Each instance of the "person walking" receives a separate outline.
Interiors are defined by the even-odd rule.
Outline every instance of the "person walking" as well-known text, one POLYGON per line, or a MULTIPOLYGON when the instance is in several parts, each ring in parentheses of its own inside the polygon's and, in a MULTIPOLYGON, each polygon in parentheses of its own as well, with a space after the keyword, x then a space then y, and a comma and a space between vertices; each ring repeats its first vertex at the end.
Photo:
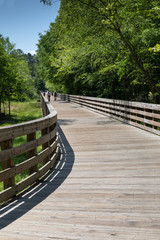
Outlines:
POLYGON ((57 99, 57 92, 55 90, 54 95, 54 101, 58 100, 57 99))
POLYGON ((48 100, 50 103, 50 92, 48 90, 47 95, 48 100))

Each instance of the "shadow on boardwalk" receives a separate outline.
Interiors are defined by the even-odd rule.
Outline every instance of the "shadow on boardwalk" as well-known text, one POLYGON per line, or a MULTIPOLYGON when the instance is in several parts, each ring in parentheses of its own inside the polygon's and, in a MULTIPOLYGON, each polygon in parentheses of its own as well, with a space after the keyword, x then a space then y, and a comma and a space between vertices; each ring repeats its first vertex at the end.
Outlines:
POLYGON ((74 153, 65 136, 60 126, 59 127, 59 141, 61 149, 61 156, 59 161, 58 161, 55 169, 50 170, 48 174, 31 187, 25 192, 19 196, 14 198, 12 201, 8 202, 4 205, 1 206, 0 211, 0 230, 7 226, 25 214, 29 211, 34 207, 40 203, 52 193, 63 183, 70 173, 72 169, 74 163, 74 159, 75 159, 74 153))

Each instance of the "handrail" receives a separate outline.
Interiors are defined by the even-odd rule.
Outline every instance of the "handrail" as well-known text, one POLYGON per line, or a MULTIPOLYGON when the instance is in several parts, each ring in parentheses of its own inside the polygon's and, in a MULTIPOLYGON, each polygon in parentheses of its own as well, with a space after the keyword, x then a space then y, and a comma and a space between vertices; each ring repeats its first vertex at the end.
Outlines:
POLYGON ((69 101, 76 104, 80 104, 82 106, 90 109, 91 110, 98 112, 116 119, 139 128, 146 130, 155 134, 160 135, 160 105, 147 103, 137 102, 135 102, 120 100, 101 98, 91 97, 72 95, 59 94, 59 96, 62 100, 69 101))
POLYGON ((59 155, 58 133, 57 126, 57 112, 53 108, 49 102, 41 95, 41 100, 43 115, 44 117, 39 119, 19 124, 17 124, 5 127, 0 127, 0 142, 1 146, 0 157, 0 162, 2 166, 2 171, 0 171, 0 182, 3 182, 4 190, 0 194, 0 203, 8 200, 31 185, 48 172, 54 165, 59 155), (14 158, 26 152, 26 160, 16 165, 14 164, 14 158), (13 143, 16 138, 26 136, 26 141, 24 144, 14 147, 13 143), (19 174, 25 172, 23 171, 28 171, 28 176, 20 182, 15 183, 15 177, 19 174), (37 132, 41 132, 41 136, 39 138, 35 137, 37 132), (37 147, 41 146, 41 150, 37 154, 37 147), (41 164, 40 168, 37 164, 41 164))

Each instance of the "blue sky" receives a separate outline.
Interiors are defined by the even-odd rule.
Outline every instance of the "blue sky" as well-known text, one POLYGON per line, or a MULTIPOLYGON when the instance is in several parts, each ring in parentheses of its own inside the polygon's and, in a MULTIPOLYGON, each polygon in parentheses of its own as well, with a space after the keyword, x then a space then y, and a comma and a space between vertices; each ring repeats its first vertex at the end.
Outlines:
POLYGON ((53 6, 47 6, 40 3, 40 0, 0 0, 0 33, 5 37, 9 37, 10 41, 11 42, 16 44, 15 48, 20 49, 25 53, 30 53, 28 52, 34 53, 37 47, 36 46, 39 38, 38 34, 40 33, 44 34, 49 28, 50 23, 55 21, 55 19, 58 14, 59 7, 60 3, 60 0, 54 1, 53 6))

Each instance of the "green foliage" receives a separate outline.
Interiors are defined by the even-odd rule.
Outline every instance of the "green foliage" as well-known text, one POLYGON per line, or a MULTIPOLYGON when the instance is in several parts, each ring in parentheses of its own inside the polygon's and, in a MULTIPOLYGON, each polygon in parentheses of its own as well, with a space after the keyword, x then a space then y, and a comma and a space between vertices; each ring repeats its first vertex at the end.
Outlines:
POLYGON ((149 48, 149 51, 156 53, 160 52, 160 44, 156 44, 153 48, 149 48))
POLYGON ((31 101, 19 102, 15 101, 11 103, 11 112, 12 112, 11 116, 9 116, 6 114, 5 118, 0 120, 0 126, 6 126, 12 124, 16 124, 32 120, 42 117, 41 104, 41 103, 34 100, 35 101, 31 100, 33 101, 29 100, 31 101))
POLYGON ((9 38, 4 38, 1 34, 0 36, 0 115, 5 113, 6 109, 5 108, 7 101, 9 104, 9 115, 10 113, 10 101, 13 100, 24 101, 27 97, 31 98, 36 95, 34 94, 35 90, 35 79, 33 75, 33 63, 28 61, 27 60, 24 56, 23 51, 14 49, 14 45, 10 43, 9 38))
MULTIPOLYGON (((68 93, 124 99, 128 100, 149 101, 160 102, 160 81, 159 77, 160 65, 159 53, 160 35, 160 5, 158 0, 114 0, 116 1, 104 0, 93 1, 87 0, 61 0, 60 10, 56 22, 51 24, 49 29, 44 35, 40 37, 38 48, 38 59, 40 63, 39 71, 41 76, 46 82, 50 82, 57 90, 68 93), (150 96, 154 96, 152 100, 150 96)), ((49 1, 50 4, 55 2, 49 1)))

